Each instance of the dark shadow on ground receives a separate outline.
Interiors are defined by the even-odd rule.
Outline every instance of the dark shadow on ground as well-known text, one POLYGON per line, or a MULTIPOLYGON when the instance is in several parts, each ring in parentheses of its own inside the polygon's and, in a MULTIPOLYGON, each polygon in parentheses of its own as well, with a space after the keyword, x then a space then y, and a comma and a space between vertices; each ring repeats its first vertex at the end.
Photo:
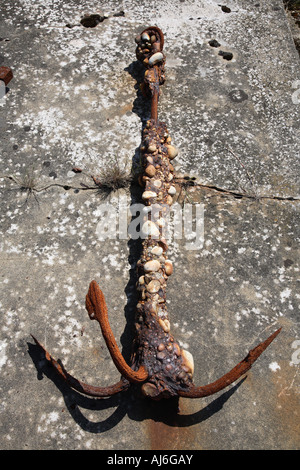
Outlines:
MULTIPOLYGON (((201 423, 220 411, 224 405, 242 384, 245 378, 241 380, 234 386, 214 399, 211 403, 193 414, 185 415, 180 413, 180 400, 178 410, 178 402, 177 398, 158 401, 153 401, 143 396, 140 390, 139 386, 133 385, 126 391, 108 398, 93 398, 87 397, 70 388, 56 372, 54 368, 46 361, 44 354, 38 346, 27 342, 28 348, 28 352, 36 368, 38 380, 42 380, 46 377, 53 382, 63 396, 65 402, 65 406, 76 423, 84 430, 91 433, 102 433, 107 431, 117 425, 126 415, 133 421, 142 421, 151 419, 156 422, 161 422, 171 427, 187 427, 201 423), (100 416, 102 411, 110 408, 115 408, 110 416, 102 421, 97 422, 93 422, 86 418, 83 410, 88 410, 99 411, 100 416)), ((200 398, 199 400, 199 406, 201 406, 200 398)))

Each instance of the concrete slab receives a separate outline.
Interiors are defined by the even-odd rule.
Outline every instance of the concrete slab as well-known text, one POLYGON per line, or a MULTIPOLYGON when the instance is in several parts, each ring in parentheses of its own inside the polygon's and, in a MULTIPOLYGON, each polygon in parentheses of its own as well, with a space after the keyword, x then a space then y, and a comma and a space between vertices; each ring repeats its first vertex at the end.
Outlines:
MULTIPOLYGON (((299 269, 299 61, 281 0, 250 3, 245 0, 227 3, 228 13, 215 1, 136 2, 102 1, 102 8, 107 18, 92 29, 79 25, 84 13, 99 13, 98 1, 62 1, 2 0, 0 14, 1 64, 12 67, 15 76, 0 104, 1 160, 1 327, 0 350, 1 384, 0 449, 198 450, 205 449, 299 449, 299 297, 296 286, 299 269), (178 175, 196 176, 196 186, 182 189, 178 202, 204 204, 204 245, 197 250, 186 249, 187 239, 173 239, 169 249, 176 269, 169 283, 169 308, 175 336, 193 353, 196 365, 195 382, 201 384, 215 380, 245 356, 247 351, 281 325, 283 330, 242 382, 213 397, 196 401, 181 400, 179 415, 169 403, 153 403, 142 398, 138 389, 103 401, 84 398, 64 385, 46 365, 29 334, 35 334, 75 377, 96 385, 106 385, 119 379, 97 325, 90 322, 83 306, 90 280, 99 281, 107 300, 111 324, 125 356, 129 357, 133 326, 133 307, 135 300, 134 267, 138 257, 138 243, 125 239, 99 240, 97 230, 104 198, 98 191, 85 190, 82 184, 92 184, 87 175, 71 173, 75 165, 94 175, 117 160, 125 172, 137 167, 142 124, 149 116, 149 109, 140 96, 137 83, 142 71, 136 62, 134 37, 149 24, 159 26, 165 34, 167 80, 160 99, 159 114, 180 150, 175 167, 178 175), (31 191, 19 189, 26 184, 31 191)), ((108 201, 117 209, 121 196, 138 202, 139 189, 134 185, 110 195, 108 201)))

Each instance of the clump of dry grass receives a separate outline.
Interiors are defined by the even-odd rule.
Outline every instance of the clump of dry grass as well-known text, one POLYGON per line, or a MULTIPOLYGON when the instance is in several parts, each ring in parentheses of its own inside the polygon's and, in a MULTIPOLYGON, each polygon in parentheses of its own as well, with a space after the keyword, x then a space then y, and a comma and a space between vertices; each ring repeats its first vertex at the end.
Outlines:
POLYGON ((118 161, 115 158, 115 160, 107 162, 101 169, 97 176, 98 177, 92 176, 92 177, 96 185, 103 191, 108 194, 123 188, 127 188, 131 183, 133 179, 132 174, 127 170, 125 166, 121 167, 118 161))
POLYGON ((28 168, 30 169, 26 169, 25 173, 18 177, 11 175, 0 175, 1 178, 5 178, 9 179, 15 183, 21 191, 26 193, 26 198, 25 203, 27 203, 30 197, 33 196, 37 203, 38 201, 36 194, 39 191, 38 186, 38 178, 36 174, 35 173, 34 168, 28 168))
POLYGON ((21 178, 19 181, 20 188, 22 191, 26 191, 29 193, 34 193, 38 188, 38 180, 37 176, 34 172, 34 169, 30 170, 27 170, 24 175, 23 174, 21 178))

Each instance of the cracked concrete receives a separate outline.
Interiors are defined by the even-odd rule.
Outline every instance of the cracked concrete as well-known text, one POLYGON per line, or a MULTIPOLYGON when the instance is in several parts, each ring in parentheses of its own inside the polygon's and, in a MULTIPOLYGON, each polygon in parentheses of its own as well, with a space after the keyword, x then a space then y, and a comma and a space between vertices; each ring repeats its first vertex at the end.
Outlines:
MULTIPOLYGON (((281 0, 250 3, 245 0, 225 3, 232 11, 224 12, 216 1, 191 0, 170 2, 102 1, 100 13, 98 1, 83 1, 2 0, 0 16, 0 64, 13 68, 14 77, 4 98, 0 99, 1 246, 1 332, 0 341, 1 399, 0 449, 130 449, 196 450, 207 449, 299 449, 299 294, 297 288, 299 269, 299 60, 281 0), (127 239, 99 240, 97 228, 104 199, 98 190, 86 190, 81 184, 92 185, 90 177, 70 171, 77 166, 96 176, 103 166, 117 162, 128 171, 137 167, 142 125, 150 113, 137 88, 141 70, 135 59, 135 36, 149 25, 158 25, 164 31, 167 79, 159 103, 159 118, 165 121, 180 155, 174 160, 177 177, 194 176, 196 184, 187 188, 178 187, 179 201, 204 204, 204 243, 200 250, 187 250, 185 239, 172 241, 168 250, 175 268, 168 285, 169 311, 174 335, 195 357, 195 383, 202 384, 215 380, 245 356, 247 351, 281 325, 282 332, 249 372, 246 380, 215 396, 199 400, 182 399, 180 415, 167 404, 150 402, 141 397, 138 387, 109 399, 91 400, 67 388, 46 365, 29 334, 34 334, 76 377, 95 385, 107 385, 119 379, 97 325, 90 321, 83 305, 90 280, 99 282, 108 302, 110 323, 127 360, 130 354, 135 296, 134 266, 137 260, 138 244, 127 239), (85 28, 79 23, 85 12, 108 16, 94 28, 85 28), (31 192, 23 190, 14 181, 31 182, 31 192), (53 183, 61 185, 34 192, 53 183)), ((109 200, 117 209, 120 196, 138 202, 140 190, 134 185, 110 195, 109 200)))

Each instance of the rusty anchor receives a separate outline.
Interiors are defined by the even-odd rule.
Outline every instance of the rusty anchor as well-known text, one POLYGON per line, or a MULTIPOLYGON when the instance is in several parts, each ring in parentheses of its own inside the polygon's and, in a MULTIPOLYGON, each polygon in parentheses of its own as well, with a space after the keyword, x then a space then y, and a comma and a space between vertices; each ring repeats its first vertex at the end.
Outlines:
POLYGON ((136 56, 145 66, 144 80, 141 86, 142 94, 151 100, 151 115, 144 128, 141 149, 143 168, 140 183, 143 187, 142 198, 147 209, 142 229, 143 240, 141 257, 137 264, 139 302, 136 307, 135 326, 135 336, 131 358, 131 365, 127 364, 121 353, 109 324, 107 307, 103 293, 94 279, 90 284, 86 300, 86 309, 91 320, 96 320, 99 324, 105 341, 113 361, 122 378, 116 384, 106 387, 91 386, 75 378, 66 371, 62 364, 54 359, 45 349, 36 338, 32 336, 35 342, 43 351, 47 360, 71 388, 86 395, 96 397, 108 397, 128 389, 132 383, 139 384, 144 395, 155 400, 173 397, 201 398, 211 395, 224 389, 236 381, 250 369, 253 364, 280 332, 280 328, 249 352, 246 357, 231 370, 212 383, 202 386, 196 386, 193 382, 194 365, 191 353, 182 349, 171 333, 166 303, 166 289, 168 277, 172 274, 173 266, 167 255, 168 246, 166 240, 162 235, 162 221, 172 202, 175 188, 172 183, 174 170, 171 161, 177 154, 177 149, 173 146, 165 123, 158 121, 158 107, 160 87, 165 81, 164 67, 166 58, 163 52, 164 38, 162 31, 153 25, 144 30, 136 39, 136 56), (151 217, 151 210, 155 206, 157 216, 151 217))
POLYGON ((0 99, 5 95, 6 91, 6 87, 8 84, 13 78, 13 73, 11 69, 9 67, 5 66, 1 66, 0 69, 0 99))

